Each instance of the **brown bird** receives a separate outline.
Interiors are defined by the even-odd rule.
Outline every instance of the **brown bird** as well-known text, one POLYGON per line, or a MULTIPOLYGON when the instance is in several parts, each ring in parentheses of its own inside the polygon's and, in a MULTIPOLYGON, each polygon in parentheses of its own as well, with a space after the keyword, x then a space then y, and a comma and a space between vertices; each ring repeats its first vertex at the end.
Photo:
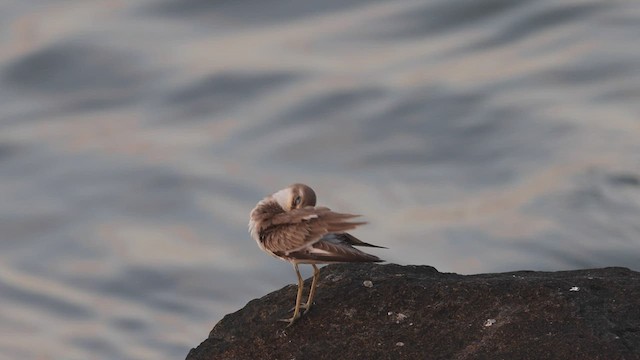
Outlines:
POLYGON ((302 184, 294 184, 261 200, 250 213, 249 231, 261 249, 275 257, 293 264, 298 280, 298 289, 293 318, 280 320, 289 322, 289 327, 301 316, 300 307, 305 308, 305 315, 311 307, 319 275, 317 264, 359 262, 383 262, 379 257, 357 250, 354 246, 385 248, 364 242, 345 232, 367 222, 349 221, 360 215, 337 213, 325 207, 316 207, 316 194, 309 186, 302 184), (303 281, 297 264, 311 264, 314 270, 312 282, 307 303, 302 305, 303 281))

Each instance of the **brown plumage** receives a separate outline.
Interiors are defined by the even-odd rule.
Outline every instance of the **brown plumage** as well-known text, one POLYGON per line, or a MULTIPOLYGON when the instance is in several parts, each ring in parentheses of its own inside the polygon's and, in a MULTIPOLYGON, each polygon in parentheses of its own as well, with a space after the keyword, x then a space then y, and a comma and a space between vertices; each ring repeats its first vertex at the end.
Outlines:
POLYGON ((364 242, 345 232, 367 223, 352 220, 360 215, 333 212, 327 207, 316 207, 316 193, 309 187, 303 184, 294 184, 261 200, 250 213, 249 231, 261 249, 273 256, 292 263, 298 277, 298 293, 294 314, 291 319, 286 319, 291 325, 299 316, 300 300, 302 293, 302 281, 297 264, 311 264, 315 270, 308 301, 303 307, 308 311, 312 303, 319 271, 315 264, 347 262, 380 262, 384 260, 359 250, 353 246, 381 247, 364 242))

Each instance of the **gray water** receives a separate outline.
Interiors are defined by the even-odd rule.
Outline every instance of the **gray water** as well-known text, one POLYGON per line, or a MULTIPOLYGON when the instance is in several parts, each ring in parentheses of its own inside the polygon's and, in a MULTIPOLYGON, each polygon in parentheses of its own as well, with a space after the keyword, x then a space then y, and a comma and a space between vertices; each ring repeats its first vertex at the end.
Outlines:
POLYGON ((241 308, 248 301, 295 281, 291 267, 262 253, 247 233, 248 211, 264 196, 293 182, 309 183, 318 193, 319 203, 339 211, 361 213, 370 224, 354 232, 357 237, 390 249, 371 251, 393 263, 431 265, 444 272, 473 273, 527 269, 556 270, 610 266, 640 267, 640 1, 536 0, 331 1, 85 0, 46 1, 4 0, 0 14, 0 359, 183 359, 223 315, 241 308))

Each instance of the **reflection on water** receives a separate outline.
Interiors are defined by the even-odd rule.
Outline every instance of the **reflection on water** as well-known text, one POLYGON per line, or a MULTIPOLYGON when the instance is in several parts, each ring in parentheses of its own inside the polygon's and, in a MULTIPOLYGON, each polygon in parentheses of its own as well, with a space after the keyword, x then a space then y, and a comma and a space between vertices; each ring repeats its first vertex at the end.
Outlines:
POLYGON ((247 233, 248 212, 262 196, 296 181, 313 185, 321 204, 344 211, 364 214, 371 224, 356 233, 364 240, 390 247, 375 254, 395 263, 432 265, 442 271, 468 273, 528 269, 553 270, 617 265, 640 270, 640 119, 639 4, 634 2, 494 0, 484 1, 406 1, 226 2, 161 0, 11 1, 0 11, 0 245, 0 358, 128 359, 183 358, 224 314, 239 309, 249 300, 294 281, 289 265, 264 256, 247 233))

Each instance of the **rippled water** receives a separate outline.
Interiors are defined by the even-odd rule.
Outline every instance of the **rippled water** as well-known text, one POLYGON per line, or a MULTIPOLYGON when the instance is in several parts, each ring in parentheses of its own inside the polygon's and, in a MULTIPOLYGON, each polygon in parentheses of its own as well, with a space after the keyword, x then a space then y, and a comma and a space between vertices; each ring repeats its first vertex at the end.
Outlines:
POLYGON ((183 358, 224 314, 239 309, 248 301, 296 280, 291 267, 262 253, 246 231, 248 212, 264 195, 297 181, 313 185, 322 204, 338 210, 363 213, 370 224, 355 233, 366 241, 390 247, 375 253, 394 263, 433 265, 441 271, 468 273, 526 269, 553 270, 617 265, 640 269, 640 2, 563 0, 306 1, 108 0, 25 1, 8 0, 0 8, 0 359, 134 359, 183 358))

